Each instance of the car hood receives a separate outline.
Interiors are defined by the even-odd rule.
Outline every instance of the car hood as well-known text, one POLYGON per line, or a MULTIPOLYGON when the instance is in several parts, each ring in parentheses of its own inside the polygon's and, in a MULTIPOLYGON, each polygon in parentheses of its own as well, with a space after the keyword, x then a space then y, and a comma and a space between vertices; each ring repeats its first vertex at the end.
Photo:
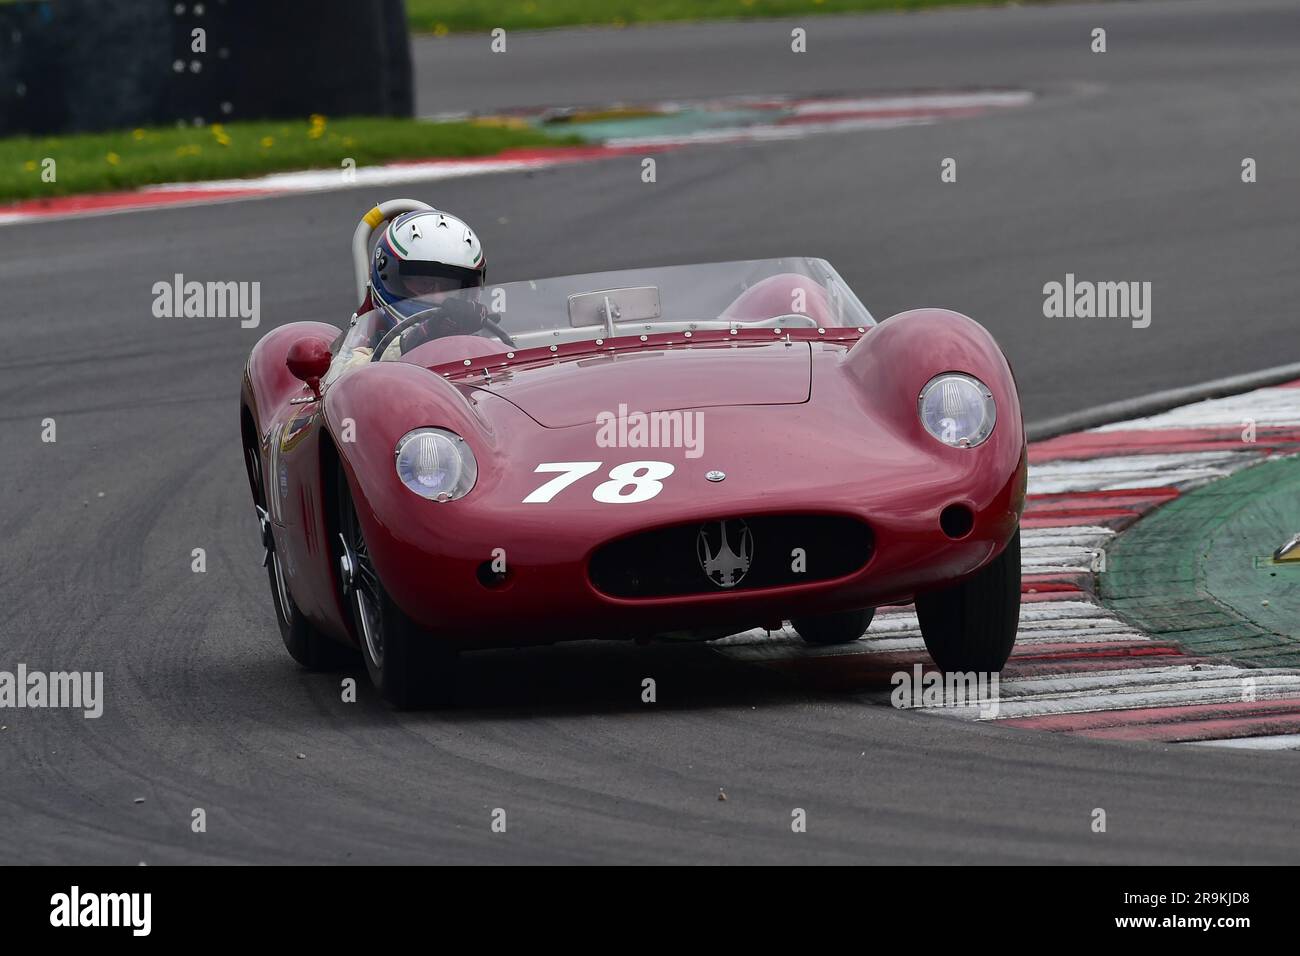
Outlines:
POLYGON ((557 428, 593 423, 600 413, 649 412, 694 408, 746 405, 786 405, 807 402, 810 396, 811 349, 807 341, 794 343, 698 345, 592 354, 516 367, 493 374, 492 381, 473 385, 474 391, 487 391, 510 402, 544 427, 557 428))

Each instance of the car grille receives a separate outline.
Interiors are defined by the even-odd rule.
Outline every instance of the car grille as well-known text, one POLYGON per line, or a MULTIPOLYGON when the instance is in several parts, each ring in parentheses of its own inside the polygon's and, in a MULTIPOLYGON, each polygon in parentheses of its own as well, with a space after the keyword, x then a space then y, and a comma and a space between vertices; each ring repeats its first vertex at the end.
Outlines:
POLYGON ((721 546, 721 520, 673 526, 644 532, 608 543, 594 552, 589 569, 590 580, 597 590, 618 598, 645 598, 728 592, 740 592, 833 579, 854 573, 864 567, 872 555, 873 539, 870 527, 855 518, 831 515, 762 515, 727 518, 727 548, 721 546), (796 571, 797 549, 803 549, 804 569, 796 571))

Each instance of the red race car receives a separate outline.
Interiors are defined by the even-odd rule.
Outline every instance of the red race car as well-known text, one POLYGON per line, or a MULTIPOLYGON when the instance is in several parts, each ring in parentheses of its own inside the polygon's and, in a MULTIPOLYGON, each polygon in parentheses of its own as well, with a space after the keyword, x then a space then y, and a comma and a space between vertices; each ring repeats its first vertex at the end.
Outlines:
POLYGON ((1026 444, 1013 373, 989 332, 966 316, 937 308, 905 312, 878 323, 827 261, 797 258, 636 269, 515 282, 431 295, 400 316, 378 305, 371 270, 403 255, 400 236, 378 228, 429 206, 395 199, 370 211, 356 229, 353 253, 362 305, 346 331, 316 321, 282 325, 257 342, 246 365, 240 402, 243 445, 282 637, 292 656, 306 667, 331 667, 360 650, 377 689, 398 707, 448 700, 460 650, 597 638, 710 639, 786 621, 810 644, 857 641, 880 605, 915 602, 925 645, 944 670, 997 671, 1016 640, 1020 593, 1019 523, 1026 487, 1026 444))

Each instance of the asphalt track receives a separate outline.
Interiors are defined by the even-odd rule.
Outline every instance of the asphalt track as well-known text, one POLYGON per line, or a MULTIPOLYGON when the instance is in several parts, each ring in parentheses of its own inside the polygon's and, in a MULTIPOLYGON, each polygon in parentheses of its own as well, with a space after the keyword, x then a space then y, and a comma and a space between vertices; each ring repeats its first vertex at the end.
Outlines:
MULTIPOLYGON (((107 706, 99 721, 64 711, 0 711, 0 860, 7 862, 1295 862, 1300 856, 1300 765, 1292 755, 1119 744, 928 718, 809 689, 697 647, 586 645, 470 657, 462 708, 448 713, 395 714, 373 698, 359 669, 360 702, 341 704, 338 675, 307 675, 291 664, 276 635, 238 450, 235 396, 246 351, 269 326, 302 318, 342 321, 351 303, 346 239, 374 196, 354 191, 1 228, 0 526, 1 668, 105 670, 107 706), (244 331, 234 320, 156 320, 151 285, 178 272, 197 279, 261 280, 263 327, 244 331), (640 680, 656 677, 660 702, 640 703, 640 680), (808 833, 790 832, 792 808, 808 810, 808 833), (192 808, 207 809, 208 833, 190 832, 192 808), (58 442, 40 442, 42 418, 57 419, 58 442), (190 572, 193 547, 207 549, 207 573, 190 572), (508 833, 488 829, 495 807, 507 809, 508 833), (1108 833, 1091 833, 1091 812, 1106 809, 1108 833)), ((750 146, 703 147, 662 156, 654 185, 628 159, 440 183, 426 198, 466 216, 483 234, 494 278, 790 253, 823 255, 839 266, 878 316, 923 304, 971 313, 997 333, 1017 369, 1028 420, 1300 358, 1294 313, 1300 198, 1300 9, 1287 3, 1193 1, 808 20, 809 54, 788 54, 789 22, 515 35, 506 57, 490 55, 484 37, 421 41, 416 49, 423 111, 723 94, 1010 86, 1039 92, 1031 107, 967 121, 750 146), (1041 286, 1065 276, 1154 283, 1153 324, 1042 318, 1041 286), (1088 53, 1091 27, 1107 27, 1111 53, 1088 53), (958 183, 939 184, 939 160, 958 158, 958 183), (1257 158, 1260 182, 1240 183, 1241 157, 1257 158)))

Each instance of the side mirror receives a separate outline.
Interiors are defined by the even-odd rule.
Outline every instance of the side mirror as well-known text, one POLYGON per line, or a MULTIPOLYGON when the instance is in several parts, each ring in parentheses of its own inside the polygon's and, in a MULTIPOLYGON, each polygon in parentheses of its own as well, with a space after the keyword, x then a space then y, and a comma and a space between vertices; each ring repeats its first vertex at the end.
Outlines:
POLYGON ((309 338, 298 340, 289 348, 286 358, 286 364, 291 374, 308 385, 317 400, 320 399, 319 383, 329 370, 332 359, 328 344, 323 339, 309 338))

